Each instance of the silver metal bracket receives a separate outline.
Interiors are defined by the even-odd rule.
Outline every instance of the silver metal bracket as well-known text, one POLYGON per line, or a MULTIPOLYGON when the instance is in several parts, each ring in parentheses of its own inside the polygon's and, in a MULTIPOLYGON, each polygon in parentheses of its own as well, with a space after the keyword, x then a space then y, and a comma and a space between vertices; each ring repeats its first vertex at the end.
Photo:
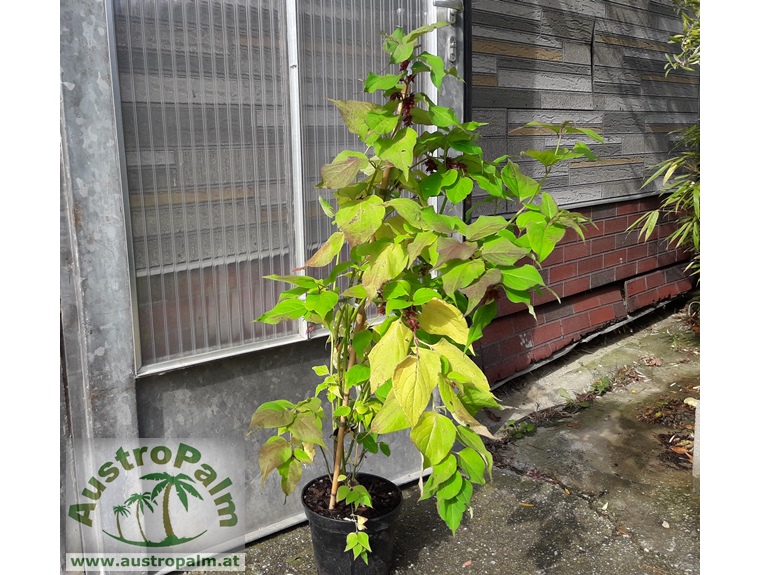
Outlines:
POLYGON ((450 25, 456 25, 457 14, 463 11, 463 2, 460 0, 434 0, 433 4, 435 7, 447 9, 447 19, 450 25))
POLYGON ((455 36, 451 36, 448 41, 448 45, 447 56, 448 60, 452 63, 455 63, 457 59, 457 42, 455 36))

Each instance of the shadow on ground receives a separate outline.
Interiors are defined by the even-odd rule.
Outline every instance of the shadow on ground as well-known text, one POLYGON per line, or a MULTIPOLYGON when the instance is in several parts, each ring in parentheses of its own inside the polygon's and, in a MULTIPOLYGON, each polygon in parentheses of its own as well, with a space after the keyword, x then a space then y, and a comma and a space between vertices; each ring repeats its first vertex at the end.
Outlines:
MULTIPOLYGON (((465 517, 455 538, 438 517, 433 500, 419 502, 417 485, 404 488, 404 508, 397 527, 394 575, 502 574, 519 575, 682 575, 699 573, 699 495, 692 476, 689 452, 682 443, 668 443, 669 437, 682 439, 695 429, 686 408, 675 423, 660 413, 668 405, 680 406, 687 397, 699 398, 699 342, 682 313, 664 309, 578 349, 559 361, 501 387, 497 393, 503 403, 513 406, 483 419, 500 440, 491 444, 496 464, 492 482, 477 490, 472 498, 473 518, 465 517), (588 392, 592 383, 606 377, 611 385, 608 391, 571 417, 541 417, 530 413, 553 408, 562 413, 569 397, 588 392), (537 421, 538 427, 523 439, 511 439, 509 420, 537 421)), ((307 525, 300 526, 246 547, 246 573, 261 575, 316 575, 307 525)))

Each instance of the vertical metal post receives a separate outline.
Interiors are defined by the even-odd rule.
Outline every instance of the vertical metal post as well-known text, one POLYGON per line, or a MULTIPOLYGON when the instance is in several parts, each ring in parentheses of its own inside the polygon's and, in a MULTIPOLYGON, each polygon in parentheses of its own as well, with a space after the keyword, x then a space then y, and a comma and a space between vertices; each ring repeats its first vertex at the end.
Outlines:
MULTIPOLYGON (((286 0, 286 29, 287 37, 290 103, 291 161, 293 204, 294 246, 292 246, 293 262, 295 268, 301 268, 305 262, 305 228, 304 197, 302 163, 303 151, 302 147, 300 89, 298 47, 298 25, 297 0, 286 0)), ((307 337, 307 324, 302 318, 298 323, 299 334, 303 337, 307 337)))

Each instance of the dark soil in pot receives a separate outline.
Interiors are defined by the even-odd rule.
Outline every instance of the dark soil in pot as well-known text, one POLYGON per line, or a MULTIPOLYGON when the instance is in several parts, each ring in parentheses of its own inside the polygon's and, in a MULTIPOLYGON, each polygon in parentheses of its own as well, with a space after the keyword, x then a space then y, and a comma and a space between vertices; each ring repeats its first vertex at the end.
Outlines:
POLYGON ((316 562, 319 575, 387 575, 390 571, 393 554, 393 540, 395 529, 395 521, 399 514, 403 498, 400 489, 393 483, 383 478, 367 474, 359 474, 357 478, 359 483, 367 489, 373 501, 373 508, 359 507, 358 514, 368 519, 366 526, 372 552, 368 554, 369 565, 365 564, 362 559, 353 560, 353 552, 344 552, 347 534, 355 531, 355 523, 350 519, 352 508, 340 501, 333 510, 328 510, 329 504, 331 481, 329 477, 322 477, 309 482, 302 491, 302 501, 310 525, 316 562))

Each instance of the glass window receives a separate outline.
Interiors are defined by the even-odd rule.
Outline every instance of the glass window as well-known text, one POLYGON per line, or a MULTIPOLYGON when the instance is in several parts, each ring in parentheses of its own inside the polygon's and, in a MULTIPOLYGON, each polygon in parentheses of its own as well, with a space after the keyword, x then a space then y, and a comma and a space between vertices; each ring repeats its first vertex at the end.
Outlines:
POLYGON ((295 321, 272 326, 252 321, 275 304, 280 292, 289 286, 263 279, 268 274, 290 274, 330 236, 330 222, 318 206, 316 185, 320 168, 340 150, 359 143, 344 127, 329 99, 363 99, 363 79, 369 71, 382 70, 386 64, 379 49, 381 31, 390 32, 398 25, 410 30, 427 22, 427 0, 114 0, 114 14, 131 236, 131 257, 136 290, 137 332, 142 367, 189 362, 305 337, 306 328, 295 321))

